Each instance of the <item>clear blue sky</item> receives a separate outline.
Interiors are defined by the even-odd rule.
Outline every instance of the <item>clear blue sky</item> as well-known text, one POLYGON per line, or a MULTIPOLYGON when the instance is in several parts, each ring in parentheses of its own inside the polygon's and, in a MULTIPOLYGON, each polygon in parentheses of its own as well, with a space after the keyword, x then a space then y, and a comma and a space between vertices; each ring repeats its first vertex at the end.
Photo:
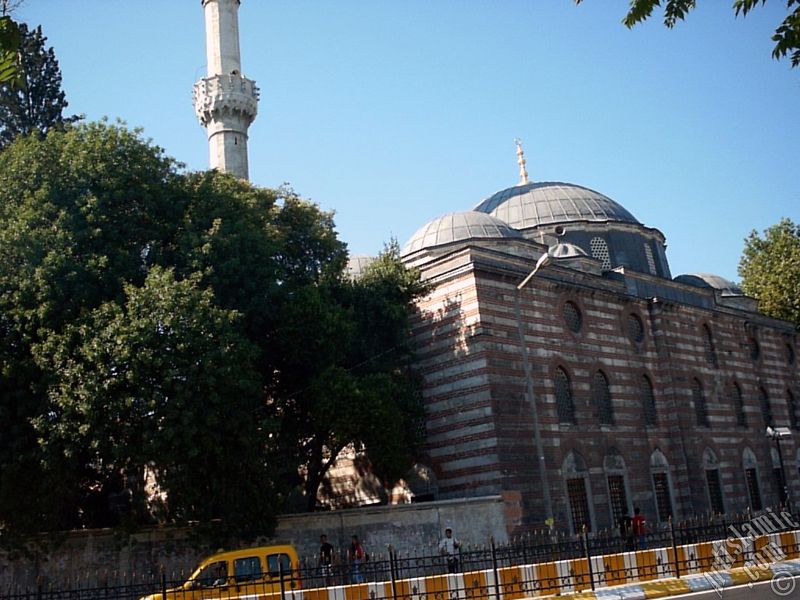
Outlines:
MULTIPOLYGON (((240 11, 243 74, 256 80, 262 91, 259 115, 250 130, 250 174, 255 185, 276 186, 287 181, 298 193, 335 212, 338 231, 353 253, 375 254, 394 235, 402 244, 424 223, 447 212, 470 209, 486 196, 516 183, 518 175, 513 138, 523 139, 531 179, 564 181, 589 186, 617 200, 642 222, 665 233, 673 275, 706 270, 734 280, 744 237, 753 229, 762 230, 785 216, 800 222, 800 70, 770 58, 772 32, 785 15, 785 1, 772 0, 745 18, 734 18, 730 0, 702 0, 687 21, 668 31, 658 17, 630 31, 620 25, 628 0, 587 0, 579 7, 570 0, 409 0, 404 2, 340 0, 243 0, 240 11)), ((15 15, 32 25, 41 24, 59 59, 70 110, 93 120, 108 115, 144 129, 145 134, 192 170, 207 168, 207 140, 193 113, 192 84, 205 73, 204 24, 200 0, 27 0, 15 15)))

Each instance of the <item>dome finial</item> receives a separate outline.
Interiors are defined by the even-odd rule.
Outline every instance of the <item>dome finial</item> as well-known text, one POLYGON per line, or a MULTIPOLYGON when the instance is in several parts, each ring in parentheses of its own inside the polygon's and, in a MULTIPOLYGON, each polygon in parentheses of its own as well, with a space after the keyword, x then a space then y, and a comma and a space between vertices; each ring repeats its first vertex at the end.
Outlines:
POLYGON ((524 185, 529 183, 528 174, 526 168, 526 162, 524 156, 524 152, 522 148, 521 140, 518 138, 515 139, 516 149, 516 153, 518 158, 518 162, 520 171, 520 180, 519 185, 524 185))

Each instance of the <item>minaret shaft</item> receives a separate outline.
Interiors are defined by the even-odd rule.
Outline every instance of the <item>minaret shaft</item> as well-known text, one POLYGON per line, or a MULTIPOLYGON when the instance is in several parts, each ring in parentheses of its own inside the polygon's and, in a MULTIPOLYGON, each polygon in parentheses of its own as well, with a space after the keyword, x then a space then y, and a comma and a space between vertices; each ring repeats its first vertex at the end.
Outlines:
POLYGON ((239 0, 221 3, 214 0, 204 0, 203 4, 205 16, 206 32, 207 76, 241 72, 241 62, 239 44, 238 13, 239 0))
POLYGON ((238 11, 240 0, 201 0, 204 9, 206 32, 206 50, 208 65, 207 76, 194 85, 194 101, 195 111, 201 123, 208 130, 210 168, 232 174, 243 179, 249 178, 247 142, 249 126, 256 117, 259 91, 254 82, 242 76, 239 48, 238 11))

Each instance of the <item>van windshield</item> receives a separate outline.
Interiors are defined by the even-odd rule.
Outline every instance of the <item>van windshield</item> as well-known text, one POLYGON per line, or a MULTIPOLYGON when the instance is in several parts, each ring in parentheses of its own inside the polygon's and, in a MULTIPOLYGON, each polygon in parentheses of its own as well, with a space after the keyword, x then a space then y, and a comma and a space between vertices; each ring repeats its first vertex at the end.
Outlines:
POLYGON ((195 579, 195 585, 199 587, 208 587, 221 586, 227 584, 227 565, 226 561, 216 561, 205 566, 197 575, 195 579))

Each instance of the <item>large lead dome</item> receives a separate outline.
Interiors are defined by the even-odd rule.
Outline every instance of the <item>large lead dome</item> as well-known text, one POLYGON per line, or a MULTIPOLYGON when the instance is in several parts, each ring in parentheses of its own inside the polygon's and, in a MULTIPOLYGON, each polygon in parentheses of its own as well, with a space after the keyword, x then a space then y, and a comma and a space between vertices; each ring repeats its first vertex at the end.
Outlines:
POLYGON ((519 185, 498 192, 478 204, 473 210, 490 214, 502 220, 515 229, 521 230, 546 225, 575 222, 616 222, 640 224, 630 212, 608 197, 591 189, 569 183, 553 182, 538 182, 519 185))

